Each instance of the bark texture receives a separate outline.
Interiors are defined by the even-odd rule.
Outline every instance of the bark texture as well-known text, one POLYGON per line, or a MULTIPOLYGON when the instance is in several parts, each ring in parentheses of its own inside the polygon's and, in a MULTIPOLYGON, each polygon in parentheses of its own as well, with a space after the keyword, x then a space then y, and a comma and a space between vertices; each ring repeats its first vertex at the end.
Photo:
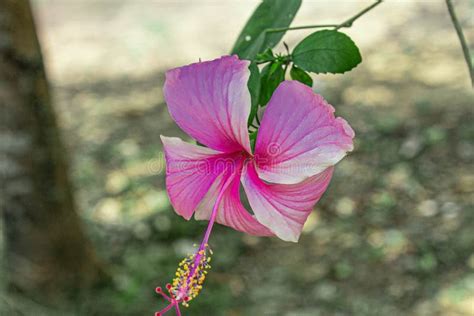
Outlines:
POLYGON ((10 288, 44 298, 51 302, 75 293, 81 289, 91 287, 103 277, 103 271, 90 243, 83 232, 80 219, 77 214, 68 174, 66 160, 52 104, 33 17, 29 1, 25 0, 0 0, 0 150, 1 209, 3 214, 5 241, 5 267, 9 281, 10 288))

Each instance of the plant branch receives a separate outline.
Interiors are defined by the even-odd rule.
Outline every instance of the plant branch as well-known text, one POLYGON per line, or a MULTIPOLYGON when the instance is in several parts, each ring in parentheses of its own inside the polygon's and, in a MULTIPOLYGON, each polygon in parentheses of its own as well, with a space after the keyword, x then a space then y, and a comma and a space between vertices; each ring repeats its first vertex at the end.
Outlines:
POLYGON ((468 67, 469 72, 472 86, 474 87, 474 72, 471 58, 468 46, 462 30, 462 28, 458 20, 451 0, 446 0, 447 7, 453 24, 460 42, 466 63, 468 67))
POLYGON ((365 14, 370 11, 384 1, 382 0, 376 0, 373 4, 369 6, 362 10, 352 17, 335 27, 336 30, 340 28, 347 27, 351 27, 354 22, 359 18, 365 14))
POLYGON ((297 30, 309 29, 320 28, 335 28, 333 29, 346 28, 351 27, 354 22, 359 18, 374 8, 378 5, 384 1, 382 0, 377 0, 372 4, 365 8, 347 20, 339 24, 323 24, 309 25, 292 27, 280 28, 270 28, 265 30, 265 35, 269 33, 274 33, 290 31, 297 30))
POLYGON ((308 29, 321 28, 337 27, 339 25, 335 24, 319 24, 315 25, 309 25, 292 27, 280 28, 273 28, 267 29, 266 28, 265 33, 276 33, 289 31, 296 30, 308 29))

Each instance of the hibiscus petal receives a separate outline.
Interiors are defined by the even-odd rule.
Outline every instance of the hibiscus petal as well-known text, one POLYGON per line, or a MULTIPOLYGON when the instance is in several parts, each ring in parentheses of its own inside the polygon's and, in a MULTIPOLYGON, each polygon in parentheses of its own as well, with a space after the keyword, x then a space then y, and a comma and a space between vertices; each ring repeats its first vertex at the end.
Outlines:
MULTIPOLYGON (((235 178, 226 190, 221 200, 216 219, 218 223, 228 226, 238 231, 244 232, 252 235, 261 236, 272 236, 274 235, 269 229, 258 222, 255 217, 248 212, 241 203, 239 191, 240 183, 240 176, 234 176, 235 178)), ((231 172, 219 175, 199 205, 195 213, 195 218, 198 220, 207 220, 210 218, 212 209, 219 193, 219 191, 227 180, 232 175, 231 172)), ((239 167, 243 167, 241 163, 239 167)))
POLYGON ((215 180, 224 171, 226 162, 232 164, 233 158, 221 152, 208 148, 187 143, 176 137, 167 137, 161 136, 164 147, 167 173, 166 180, 166 184, 167 190, 171 203, 178 214, 189 220, 198 205, 204 197, 215 180))
POLYGON ((300 182, 309 177, 317 174, 334 165, 344 157, 348 151, 352 150, 354 133, 352 129, 344 119, 334 117, 334 108, 327 103, 320 95, 314 93, 309 87, 296 81, 286 81, 281 83, 274 93, 265 111, 258 134, 255 149, 255 157, 258 167, 257 171, 262 179, 273 183, 292 184, 300 182))
POLYGON ((238 151, 243 149, 250 152, 250 145, 247 127, 247 121, 250 111, 250 95, 247 84, 250 73, 248 69, 249 62, 240 60, 235 56, 225 56, 221 58, 211 61, 197 63, 171 70, 166 73, 166 81, 164 87, 164 93, 170 114, 179 126, 187 133, 199 142, 211 148, 224 152, 238 151))
POLYGON ((283 240, 297 242, 304 224, 313 207, 325 191, 330 181, 333 171, 333 167, 328 168, 320 174, 313 176, 298 184, 272 184, 266 183, 260 179, 253 164, 249 163, 244 169, 242 180, 243 185, 253 211, 258 221, 267 227, 283 240))

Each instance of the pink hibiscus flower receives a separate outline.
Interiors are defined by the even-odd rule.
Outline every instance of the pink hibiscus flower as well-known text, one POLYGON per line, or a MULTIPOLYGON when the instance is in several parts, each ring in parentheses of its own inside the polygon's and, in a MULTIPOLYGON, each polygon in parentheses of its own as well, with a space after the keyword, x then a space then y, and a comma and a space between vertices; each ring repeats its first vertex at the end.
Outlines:
POLYGON ((167 71, 164 92, 170 114, 179 126, 194 139, 207 147, 187 143, 176 137, 162 137, 167 165, 166 184, 171 203, 177 213, 188 220, 194 215, 196 219, 210 220, 202 242, 196 253, 181 261, 174 283, 167 285, 170 296, 163 293, 161 287, 156 290, 171 303, 157 315, 161 315, 173 307, 180 316, 179 303, 186 304, 198 294, 210 265, 208 241, 214 222, 219 223, 249 234, 259 236, 276 236, 283 240, 296 242, 311 211, 326 189, 332 176, 334 165, 353 149, 354 132, 345 120, 334 116, 334 108, 310 88, 296 81, 284 81, 276 89, 264 112, 253 153, 251 149, 247 124, 251 106, 250 94, 247 85, 250 73, 248 69, 249 61, 240 60, 235 56, 226 56, 212 61, 201 62, 167 71), (242 205, 240 197, 240 184, 242 184, 253 214, 242 205))

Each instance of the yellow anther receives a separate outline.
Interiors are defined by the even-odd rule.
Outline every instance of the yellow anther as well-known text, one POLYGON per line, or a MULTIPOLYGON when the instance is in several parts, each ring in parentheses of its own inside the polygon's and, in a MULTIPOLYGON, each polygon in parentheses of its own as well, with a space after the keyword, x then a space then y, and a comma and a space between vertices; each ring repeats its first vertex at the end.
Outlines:
POLYGON ((202 284, 204 283, 210 264, 211 258, 207 255, 208 245, 204 249, 200 249, 194 254, 188 256, 182 260, 179 264, 175 274, 175 277, 171 283, 172 285, 170 291, 171 295, 181 301, 183 306, 189 306, 188 302, 197 296, 202 289, 202 284), (183 298, 187 298, 184 301, 183 298))

